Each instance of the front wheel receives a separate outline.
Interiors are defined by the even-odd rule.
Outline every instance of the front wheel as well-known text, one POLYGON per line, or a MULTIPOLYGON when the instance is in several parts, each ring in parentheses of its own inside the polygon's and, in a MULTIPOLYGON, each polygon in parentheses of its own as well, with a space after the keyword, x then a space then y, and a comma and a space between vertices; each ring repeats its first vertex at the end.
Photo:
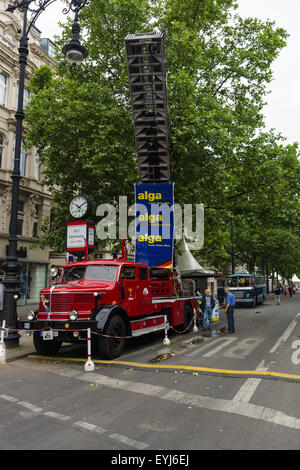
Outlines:
POLYGON ((108 359, 114 359, 120 356, 125 348, 126 341, 127 340, 123 338, 126 336, 126 327, 125 323, 123 319, 119 314, 114 314, 108 321, 108 323, 104 330, 104 334, 113 337, 119 337, 117 338, 110 338, 98 336, 98 347, 100 355, 108 359))
POLYGON ((50 355, 57 354, 61 347, 62 343, 61 341, 51 340, 44 340, 38 331, 34 332, 33 340, 35 348, 37 352, 38 353, 44 355, 50 355))

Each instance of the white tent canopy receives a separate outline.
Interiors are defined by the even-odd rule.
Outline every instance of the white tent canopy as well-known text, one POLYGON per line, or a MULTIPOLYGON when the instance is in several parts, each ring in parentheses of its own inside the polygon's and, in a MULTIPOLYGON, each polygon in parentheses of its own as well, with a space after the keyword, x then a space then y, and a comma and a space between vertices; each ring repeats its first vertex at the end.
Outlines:
POLYGON ((178 251, 180 252, 177 256, 178 260, 178 264, 179 270, 181 274, 186 274, 194 272, 206 272, 204 268, 198 263, 191 253, 188 247, 184 237, 183 238, 178 246, 178 251))

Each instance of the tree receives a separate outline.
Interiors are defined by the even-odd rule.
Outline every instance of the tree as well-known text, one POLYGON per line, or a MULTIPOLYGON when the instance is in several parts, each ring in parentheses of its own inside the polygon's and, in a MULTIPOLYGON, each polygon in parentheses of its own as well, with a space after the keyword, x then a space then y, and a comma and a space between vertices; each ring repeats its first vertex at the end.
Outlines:
MULTIPOLYGON (((27 109, 26 119, 28 127, 27 144, 37 146, 44 169, 44 181, 51 190, 57 207, 51 228, 45 223, 41 244, 48 243, 57 249, 63 249, 65 239, 63 235, 69 201, 77 191, 86 193, 98 204, 104 202, 117 203, 119 195, 127 195, 133 201, 133 183, 138 180, 127 70, 125 57, 124 38, 129 33, 148 31, 156 27, 165 29, 167 48, 168 96, 172 147, 172 163, 176 203, 204 203, 206 210, 205 244, 206 252, 221 266, 229 259, 223 247, 228 243, 228 234, 222 229, 226 223, 226 215, 234 208, 240 191, 244 191, 243 185, 252 169, 255 137, 263 126, 262 110, 266 93, 266 86, 272 80, 271 64, 285 45, 287 34, 282 28, 275 28, 274 24, 249 18, 244 20, 235 14, 236 1, 232 0, 115 0, 108 2, 99 0, 82 10, 81 21, 89 54, 86 64, 75 70, 70 68, 61 57, 56 78, 38 69, 32 82, 33 96, 27 109), (223 206, 224 215, 216 223, 215 214, 223 206), (244 171, 243 183, 239 180, 244 171)), ((61 43, 71 33, 67 24, 61 43)), ((247 201, 245 195, 243 209, 247 211, 247 201)))

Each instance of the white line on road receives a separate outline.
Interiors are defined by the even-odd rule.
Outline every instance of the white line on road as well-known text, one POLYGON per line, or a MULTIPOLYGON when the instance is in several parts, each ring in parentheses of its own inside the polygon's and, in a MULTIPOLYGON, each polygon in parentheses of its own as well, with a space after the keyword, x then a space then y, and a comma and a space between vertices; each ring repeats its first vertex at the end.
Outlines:
POLYGON ((97 383, 112 388, 144 395, 149 395, 150 388, 157 391, 152 396, 157 398, 174 402, 181 406, 186 405, 209 410, 235 414, 276 424, 290 428, 296 429, 300 429, 300 419, 286 414, 274 409, 268 408, 260 405, 256 405, 243 401, 220 399, 182 392, 178 390, 155 386, 146 383, 121 380, 122 379, 115 379, 92 372, 87 375, 85 373, 77 378, 79 380, 97 383))
POLYGON ((294 329, 297 324, 297 322, 293 320, 281 336, 276 342, 269 352, 270 353, 274 353, 282 343, 286 342, 288 338, 294 329))
POLYGON ((77 427, 81 428, 88 431, 94 431, 92 432, 102 433, 107 432, 107 430, 103 428, 92 424, 84 421, 79 421, 74 423, 74 426, 77 427))
POLYGON ((34 412, 37 413, 41 413, 43 410, 41 408, 37 407, 34 405, 25 401, 18 401, 18 404, 23 407, 29 409, 34 412))
MULTIPOLYGON (((13 402, 17 402, 17 404, 30 410, 36 413, 42 414, 49 417, 63 421, 68 421, 72 417, 51 411, 43 412, 43 409, 36 406, 28 402, 24 401, 20 401, 13 397, 3 394, 0 397, 1 398, 7 401, 13 402)), ((123 443, 129 446, 129 447, 133 447, 139 450, 145 449, 150 446, 146 443, 132 439, 126 436, 119 434, 110 434, 108 437, 123 443)), ((100 434, 109 432, 105 429, 85 421, 78 421, 72 424, 74 427, 82 430, 100 434)), ((160 387, 154 388, 155 387, 148 384, 144 384, 144 393, 147 395, 151 395, 156 389, 156 392, 160 391, 165 389, 160 387)), ((142 393, 141 390, 132 383, 133 387, 136 389, 137 393, 142 393)), ((130 390, 130 382, 126 383, 129 390, 130 390)))
POLYGON ((207 353, 202 356, 205 357, 210 357, 212 356, 230 344, 237 339, 235 338, 227 338, 223 343, 207 353))
MULTIPOLYGON (((233 399, 235 401, 249 402, 251 399, 262 379, 254 378, 250 378, 246 380, 246 381, 242 386, 233 399)), ((269 369, 266 367, 264 367, 264 361, 265 363, 264 359, 258 366, 256 369, 258 371, 266 371, 269 369)))
POLYGON ((118 434, 112 434, 108 436, 108 437, 112 439, 117 440, 129 446, 134 447, 140 450, 145 449, 150 446, 149 445, 142 442, 134 440, 122 435, 118 434))
MULTIPOLYGON (((214 339, 213 342, 210 340, 206 340, 204 345, 198 347, 191 352, 187 354, 186 355, 186 356, 191 357, 198 355, 199 352, 201 352, 208 347, 220 342, 224 341, 224 338, 217 338, 219 339, 214 339)), ((186 352, 185 350, 182 352, 186 352)))
POLYGON ((62 414, 50 411, 48 411, 43 413, 44 415, 49 417, 63 421, 66 421, 71 419, 71 417, 70 416, 62 415, 62 414))
POLYGON ((0 394, 0 398, 4 399, 5 400, 14 402, 19 401, 15 398, 7 395, 2 394, 1 396, 0 394))

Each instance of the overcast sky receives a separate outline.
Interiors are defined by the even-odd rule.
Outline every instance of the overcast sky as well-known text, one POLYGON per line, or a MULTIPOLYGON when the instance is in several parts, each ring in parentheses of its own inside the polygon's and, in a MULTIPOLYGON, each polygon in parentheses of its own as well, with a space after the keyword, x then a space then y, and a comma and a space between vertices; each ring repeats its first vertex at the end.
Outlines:
MULTIPOLYGON (((300 0, 239 0, 239 14, 243 17, 256 17, 264 20, 269 19, 276 22, 277 26, 283 27, 288 31, 289 35, 287 46, 281 53, 279 57, 273 64, 274 80, 270 86, 271 93, 267 98, 267 104, 265 108, 265 115, 267 128, 274 128, 288 139, 288 142, 300 141, 300 130, 298 130, 300 125, 300 29, 299 25, 300 17, 300 0)), ((37 23, 37 27, 42 30, 42 36, 51 38, 60 31, 57 22, 65 20, 62 11, 64 6, 59 0, 48 7, 46 12, 42 13, 37 23)))

